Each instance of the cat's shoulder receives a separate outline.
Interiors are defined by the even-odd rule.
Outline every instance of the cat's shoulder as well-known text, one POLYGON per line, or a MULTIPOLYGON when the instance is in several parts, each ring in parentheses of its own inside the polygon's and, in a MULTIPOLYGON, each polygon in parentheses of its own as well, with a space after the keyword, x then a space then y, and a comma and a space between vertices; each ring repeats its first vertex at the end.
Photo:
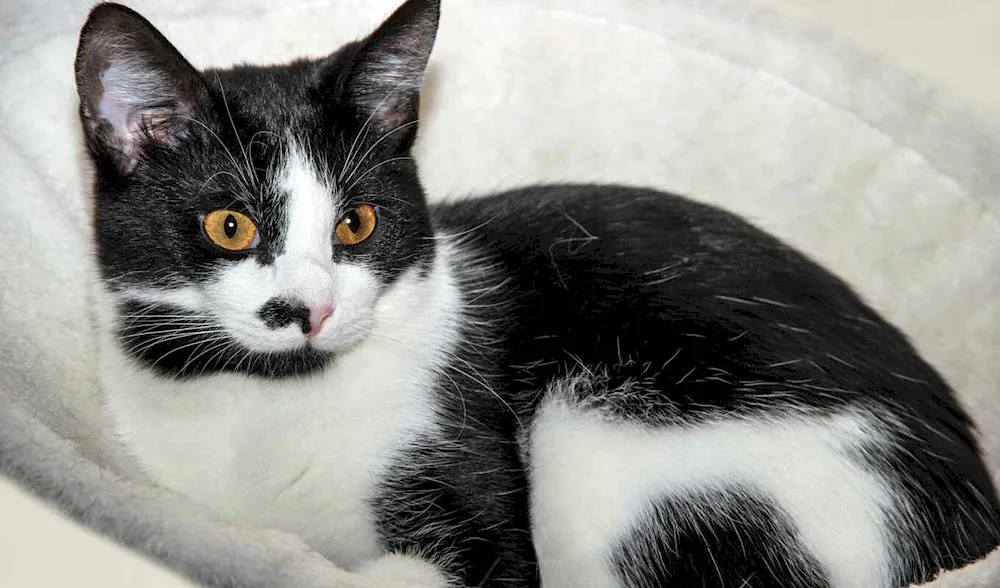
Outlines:
POLYGON ((447 234, 480 234, 491 243, 510 242, 519 250, 530 244, 548 246, 569 239, 578 245, 585 239, 594 242, 600 241, 607 251, 627 252, 637 249, 649 252, 677 248, 686 249, 699 244, 714 249, 729 244, 731 249, 751 243, 757 254, 787 256, 789 248, 739 215, 715 206, 673 193, 651 188, 613 184, 548 184, 522 187, 493 193, 457 198, 435 204, 430 209, 436 231, 447 234))
POLYGON ((708 207, 683 196, 653 188, 618 184, 576 183, 530 185, 486 193, 475 193, 446 200, 431 206, 433 213, 437 218, 472 216, 488 213, 503 216, 512 216, 530 213, 548 213, 594 211, 614 212, 648 208, 664 210, 703 209, 708 207))

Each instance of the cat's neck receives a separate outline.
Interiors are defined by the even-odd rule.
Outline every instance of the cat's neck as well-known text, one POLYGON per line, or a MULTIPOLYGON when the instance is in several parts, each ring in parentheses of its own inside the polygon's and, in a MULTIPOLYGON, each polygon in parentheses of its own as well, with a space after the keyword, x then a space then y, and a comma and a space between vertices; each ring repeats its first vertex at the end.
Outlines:
POLYGON ((458 345, 462 330, 462 295, 455 269, 460 267, 454 248, 441 242, 429 269, 400 277, 379 297, 379 318, 368 337, 321 372, 302 377, 272 380, 235 374, 221 374, 183 380, 167 379, 129 359, 114 338, 107 292, 101 292, 100 375, 107 409, 117 434, 140 467, 156 483, 188 495, 233 520, 301 532, 316 549, 343 554, 345 563, 371 556, 377 545, 371 524, 360 514, 374 481, 399 453, 419 440, 434 437, 439 427, 437 388, 441 373, 458 345), (283 486, 308 468, 311 474, 296 484, 296 502, 277 499, 283 486), (326 514, 316 523, 301 505, 313 503, 326 514), (347 520, 345 529, 329 529, 329 520, 347 520))

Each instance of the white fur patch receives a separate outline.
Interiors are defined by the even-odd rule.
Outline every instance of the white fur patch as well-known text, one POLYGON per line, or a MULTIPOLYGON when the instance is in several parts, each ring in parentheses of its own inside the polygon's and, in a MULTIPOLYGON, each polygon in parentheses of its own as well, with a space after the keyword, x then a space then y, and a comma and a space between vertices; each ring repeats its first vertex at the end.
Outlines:
POLYGON ((859 413, 845 413, 822 419, 788 415, 765 419, 722 420, 700 425, 665 427, 653 430, 605 419, 557 400, 544 405, 534 422, 531 435, 532 522, 543 581, 547 587, 611 588, 617 584, 608 566, 609 546, 628 531, 644 507, 659 496, 683 497, 692 492, 744 485, 760 490, 784 512, 796 527, 799 540, 829 575, 833 587, 868 587, 885 585, 890 579, 892 554, 881 532, 886 515, 893 507, 894 496, 881 481, 855 464, 846 453, 877 437, 866 416, 859 413))
POLYGON ((283 350, 307 344, 298 326, 270 330, 256 314, 263 304, 275 297, 293 298, 311 306, 330 304, 335 310, 312 345, 338 353, 335 363, 317 375, 274 381, 225 373, 183 382, 161 379, 127 361, 107 330, 102 336, 101 377, 116 432, 143 470, 157 483, 183 493, 234 521, 291 532, 344 566, 355 566, 381 554, 368 505, 386 468, 400 452, 436 430, 437 415, 432 393, 437 371, 443 367, 459 336, 460 293, 452 275, 448 247, 441 245, 429 275, 411 269, 383 290, 372 271, 360 265, 332 262, 332 230, 337 214, 333 193, 300 150, 293 147, 275 186, 288 196, 284 250, 271 265, 261 266, 254 258, 226 265, 206 287, 190 286, 171 291, 123 287, 112 295, 165 304, 213 315, 227 333, 254 351, 283 350))
POLYGON ((290 259, 309 258, 329 258, 335 219, 338 215, 333 205, 333 189, 320 175, 310 162, 302 148, 293 144, 283 170, 277 183, 278 188, 288 195, 286 233, 284 243, 284 256, 290 259))
POLYGON ((374 580, 379 588, 449 588, 458 586, 448 580, 432 563, 412 556, 396 554, 390 554, 366 564, 358 572, 367 579, 374 580))
POLYGON ((437 415, 431 392, 436 370, 444 366, 458 336, 459 292, 450 271, 447 248, 441 245, 431 273, 423 278, 416 270, 403 275, 374 301, 369 334, 325 371, 314 376, 275 381, 226 374, 182 382, 162 380, 145 370, 124 370, 125 361, 108 332, 104 333, 101 374, 116 433, 142 468, 156 483, 183 493, 235 522, 291 532, 343 566, 354 567, 381 554, 368 505, 386 468, 400 452, 436 430, 437 415))

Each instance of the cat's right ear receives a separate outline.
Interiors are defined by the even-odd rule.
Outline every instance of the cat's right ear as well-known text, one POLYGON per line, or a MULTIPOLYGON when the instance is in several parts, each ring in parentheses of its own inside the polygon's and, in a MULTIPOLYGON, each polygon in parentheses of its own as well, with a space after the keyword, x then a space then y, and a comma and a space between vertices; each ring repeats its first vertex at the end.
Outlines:
POLYGON ((408 145, 414 137, 419 110, 419 96, 426 67, 435 41, 440 13, 440 0, 407 0, 372 33, 355 44, 346 63, 341 62, 339 53, 334 55, 331 64, 333 70, 327 72, 325 92, 352 109, 359 122, 372 125, 385 137, 392 137, 391 143, 408 145))
POLYGON ((175 146, 189 133, 190 122, 201 115, 210 98, 207 87, 199 73, 145 18, 128 8, 117 4, 105 3, 97 6, 92 10, 81 32, 75 63, 76 84, 81 103, 81 115, 88 142, 99 156, 108 158, 122 174, 130 173, 145 151, 152 145, 175 146))

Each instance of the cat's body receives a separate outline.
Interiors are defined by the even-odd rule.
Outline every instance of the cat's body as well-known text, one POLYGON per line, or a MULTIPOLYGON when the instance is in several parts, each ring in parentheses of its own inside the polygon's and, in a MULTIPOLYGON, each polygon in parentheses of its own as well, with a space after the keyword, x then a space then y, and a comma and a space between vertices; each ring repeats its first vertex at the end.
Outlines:
POLYGON ((350 45, 326 60, 198 76, 145 22, 117 7, 98 8, 85 30, 77 63, 85 126, 101 177, 96 222, 101 269, 102 381, 115 430, 148 476, 241 524, 290 531, 334 562, 391 583, 413 573, 417 588, 440 588, 446 577, 467 586, 625 587, 684 586, 901 586, 974 559, 1000 543, 1000 507, 965 418, 947 386, 901 336, 832 275, 729 213, 650 190, 592 186, 542 187, 427 208, 410 157, 418 87, 436 24, 436 3, 412 1, 364 43, 350 45), (384 553, 412 555, 379 568, 384 553), (443 575, 420 573, 430 560, 443 575))

